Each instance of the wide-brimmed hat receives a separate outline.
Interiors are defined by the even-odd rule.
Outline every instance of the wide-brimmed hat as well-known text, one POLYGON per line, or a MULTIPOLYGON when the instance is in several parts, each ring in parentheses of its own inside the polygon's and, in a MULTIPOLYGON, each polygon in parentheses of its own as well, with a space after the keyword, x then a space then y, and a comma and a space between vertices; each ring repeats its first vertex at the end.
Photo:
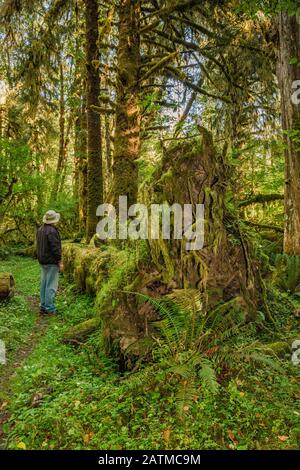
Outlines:
POLYGON ((60 214, 54 211, 55 210, 50 210, 48 211, 47 211, 43 218, 43 223, 46 224, 53 224, 57 223, 60 219, 60 214))

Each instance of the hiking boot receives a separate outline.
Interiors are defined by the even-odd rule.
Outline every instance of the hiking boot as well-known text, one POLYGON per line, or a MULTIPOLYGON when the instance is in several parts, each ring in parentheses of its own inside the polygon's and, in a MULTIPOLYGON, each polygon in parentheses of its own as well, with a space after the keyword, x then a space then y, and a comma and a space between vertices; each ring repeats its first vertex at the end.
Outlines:
POLYGON ((40 314, 45 315, 53 315, 57 314, 57 311, 48 311, 44 309, 41 308, 40 310, 40 314))

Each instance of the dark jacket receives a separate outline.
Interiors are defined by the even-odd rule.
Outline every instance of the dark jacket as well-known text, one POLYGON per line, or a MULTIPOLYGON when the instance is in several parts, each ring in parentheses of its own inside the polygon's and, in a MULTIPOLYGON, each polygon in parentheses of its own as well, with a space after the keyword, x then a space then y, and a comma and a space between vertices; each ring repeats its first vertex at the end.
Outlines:
POLYGON ((49 264, 58 264, 61 260, 61 241, 59 233, 55 226, 48 224, 44 224, 37 230, 37 256, 39 263, 44 265, 49 264))

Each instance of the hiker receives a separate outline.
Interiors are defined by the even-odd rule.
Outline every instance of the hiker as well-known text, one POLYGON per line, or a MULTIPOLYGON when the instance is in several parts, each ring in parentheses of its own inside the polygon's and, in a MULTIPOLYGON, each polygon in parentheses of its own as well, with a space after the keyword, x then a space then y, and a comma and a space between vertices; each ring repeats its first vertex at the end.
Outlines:
POLYGON ((53 314, 57 313, 54 301, 58 285, 59 272, 63 272, 62 253, 60 235, 56 226, 60 219, 60 214, 55 212, 53 209, 46 212, 43 218, 43 225, 37 230, 37 257, 41 267, 40 307, 40 314, 53 314))

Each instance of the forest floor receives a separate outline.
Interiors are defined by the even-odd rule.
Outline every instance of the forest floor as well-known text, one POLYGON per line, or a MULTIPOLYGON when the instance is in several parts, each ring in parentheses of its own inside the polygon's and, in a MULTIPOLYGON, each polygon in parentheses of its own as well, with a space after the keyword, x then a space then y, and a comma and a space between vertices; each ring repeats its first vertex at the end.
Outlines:
MULTIPOLYGON (((292 364, 290 356, 282 359, 280 372, 266 365, 255 370, 246 364, 241 366, 241 371, 223 384, 218 395, 202 394, 200 389, 182 414, 177 413, 176 384, 166 383, 160 387, 155 383, 137 392, 118 370, 118 366, 104 355, 100 348, 99 332, 92 335, 86 343, 75 346, 64 344, 62 338, 64 331, 71 326, 93 316, 93 298, 76 292, 73 286, 65 283, 62 276, 57 300, 59 315, 49 318, 39 317, 38 310, 39 270, 37 262, 29 258, 13 257, 0 262, 0 270, 12 272, 16 280, 17 293, 14 298, 0 305, 0 338, 5 341, 8 361, 6 366, 0 365, 0 446, 9 449, 240 449, 298 449, 300 445, 300 367, 292 364)), ((281 312, 276 312, 285 324, 290 313, 283 300, 281 312)))

